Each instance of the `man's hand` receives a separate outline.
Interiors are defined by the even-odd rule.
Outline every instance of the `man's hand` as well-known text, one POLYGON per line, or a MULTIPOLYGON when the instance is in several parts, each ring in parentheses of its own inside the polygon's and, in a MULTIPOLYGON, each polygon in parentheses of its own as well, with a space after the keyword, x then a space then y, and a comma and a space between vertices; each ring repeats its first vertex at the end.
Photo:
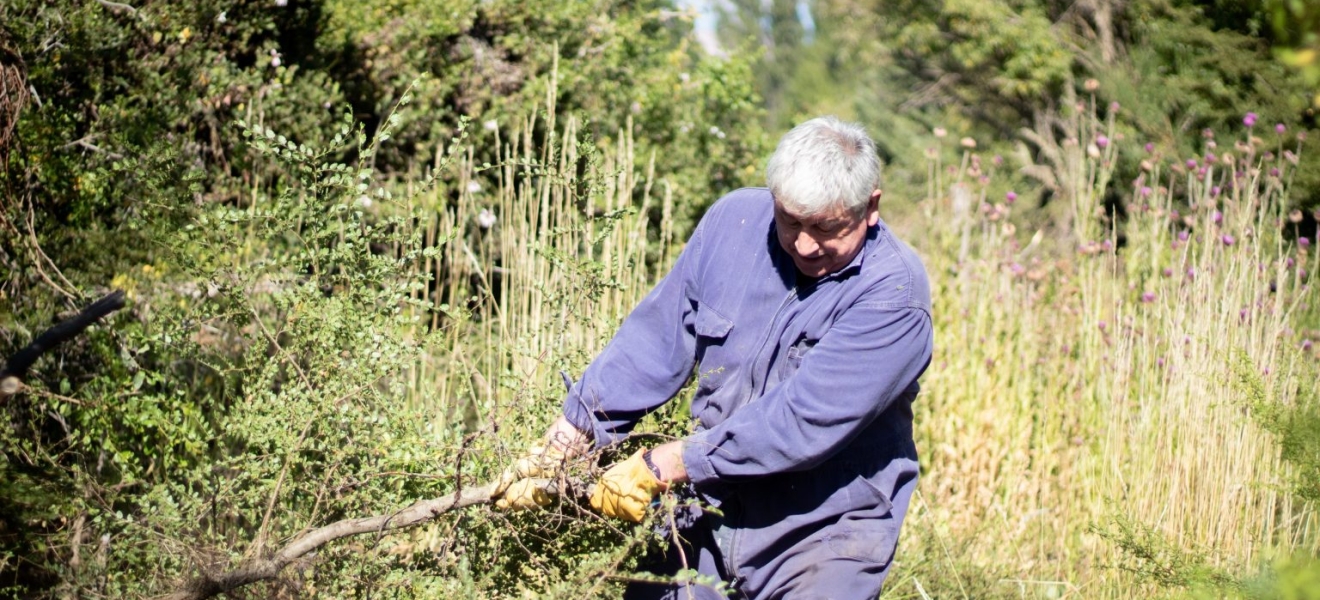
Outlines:
POLYGON ((551 477, 561 468, 567 460, 582 453, 587 447, 588 437, 561 416, 547 431, 543 444, 531 448, 503 472, 491 497, 496 499, 496 507, 502 510, 519 510, 540 507, 549 504, 551 498, 544 490, 529 479, 551 477))
POLYGON ((499 498, 494 505, 501 510, 521 510, 544 506, 550 503, 549 495, 540 487, 534 484, 533 478, 551 477, 567 458, 562 451, 554 447, 534 446, 518 459, 501 474, 498 484, 492 494, 492 498, 499 498))
POLYGON ((640 450, 626 460, 617 464, 604 473, 596 485, 590 499, 591 507, 605 515, 637 523, 641 522, 649 505, 658 493, 667 489, 668 485, 658 479, 642 457, 648 450, 640 450))

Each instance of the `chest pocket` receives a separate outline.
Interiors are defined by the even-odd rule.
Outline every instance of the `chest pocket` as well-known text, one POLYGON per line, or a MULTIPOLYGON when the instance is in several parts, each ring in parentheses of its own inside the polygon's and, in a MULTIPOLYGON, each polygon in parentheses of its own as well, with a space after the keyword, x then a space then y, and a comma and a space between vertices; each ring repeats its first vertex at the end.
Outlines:
POLYGON ((787 360, 796 368, 800 364, 806 353, 812 349, 817 342, 817 340, 808 339, 804 338, 794 345, 789 348, 786 355, 787 360))
POLYGON ((732 321, 706 306, 702 306, 697 312, 693 326, 696 336, 697 390, 692 402, 692 415, 707 427, 714 426, 727 417, 725 410, 730 404, 727 393, 721 398, 721 389, 731 375, 728 369, 730 355, 733 351, 725 346, 733 326, 732 321))
POLYGON ((707 306, 702 306, 697 312, 693 326, 696 337, 696 362, 704 367, 722 367, 726 357, 722 357, 723 348, 733 327, 732 321, 707 306))
POLYGON ((778 367, 777 372, 779 380, 787 379, 797 371, 806 355, 816 344, 818 340, 803 338, 787 349, 783 360, 778 367))

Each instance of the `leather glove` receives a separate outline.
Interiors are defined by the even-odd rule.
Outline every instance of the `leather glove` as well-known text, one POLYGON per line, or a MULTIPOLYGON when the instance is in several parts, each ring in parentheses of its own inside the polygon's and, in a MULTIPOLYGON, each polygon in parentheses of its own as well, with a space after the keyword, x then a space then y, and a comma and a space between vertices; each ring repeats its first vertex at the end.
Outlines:
POLYGON ((497 499, 495 505, 500 510, 520 510, 541 507, 551 503, 549 494, 529 479, 536 478, 552 477, 557 469, 561 468, 566 459, 565 453, 555 446, 535 446, 503 471, 491 497, 497 499))
POLYGON ((668 485, 658 479, 643 459, 643 455, 646 450, 640 450, 628 459, 615 465, 605 472, 597 483, 590 499, 590 504, 593 509, 605 515, 640 524, 647 509, 657 493, 668 489, 668 485))

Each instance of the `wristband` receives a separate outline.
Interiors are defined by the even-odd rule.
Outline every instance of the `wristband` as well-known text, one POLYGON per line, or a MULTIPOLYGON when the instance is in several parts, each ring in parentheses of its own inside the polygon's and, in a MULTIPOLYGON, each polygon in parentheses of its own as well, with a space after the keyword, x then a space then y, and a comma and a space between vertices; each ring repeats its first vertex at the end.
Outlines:
POLYGON ((664 483, 661 473, 659 469, 652 460, 651 449, 648 449, 643 452, 642 457, 644 463, 658 482, 664 483))

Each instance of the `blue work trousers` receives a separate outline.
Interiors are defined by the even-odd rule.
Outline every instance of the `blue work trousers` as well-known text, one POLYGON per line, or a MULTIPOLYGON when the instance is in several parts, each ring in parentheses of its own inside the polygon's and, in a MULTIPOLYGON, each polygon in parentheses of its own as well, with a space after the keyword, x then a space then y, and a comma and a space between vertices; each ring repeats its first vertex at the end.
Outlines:
MULTIPOLYGON (((672 576, 686 567, 728 583, 732 589, 729 598, 751 600, 789 599, 870 600, 878 596, 891 566, 900 528, 917 483, 916 460, 898 459, 885 470, 893 474, 894 491, 888 516, 880 519, 881 527, 868 529, 876 535, 864 538, 831 535, 838 527, 825 527, 812 532, 783 531, 784 545, 745 556, 738 546, 738 529, 729 523, 746 522, 749 512, 745 504, 761 502, 775 503, 775 499, 745 496, 725 502, 722 507, 723 518, 693 507, 686 519, 679 519, 678 537, 668 530, 669 546, 662 552, 656 552, 643 560, 642 569, 660 576, 672 576), (743 557, 741 561, 730 560, 730 556, 743 557)), ((631 583, 624 594, 626 600, 720 600, 727 598, 711 587, 691 584, 631 583)), ((754 525, 772 531, 778 528, 775 522, 754 525)))

